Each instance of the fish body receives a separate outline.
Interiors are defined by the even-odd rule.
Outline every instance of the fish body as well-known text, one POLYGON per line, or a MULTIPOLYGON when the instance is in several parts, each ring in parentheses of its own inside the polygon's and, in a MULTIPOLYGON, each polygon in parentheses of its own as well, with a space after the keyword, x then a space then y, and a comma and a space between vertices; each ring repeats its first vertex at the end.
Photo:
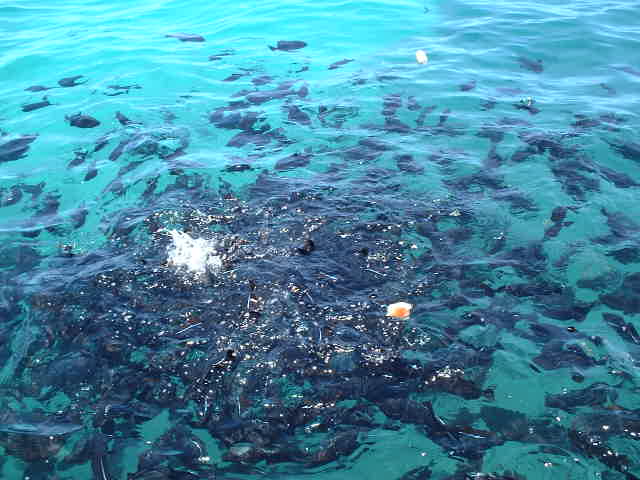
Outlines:
POLYGON ((23 112, 28 112, 42 108, 52 105, 45 97, 42 101, 33 103, 31 104, 23 105, 21 109, 22 109, 23 112))
POLYGON ((78 82, 79 79, 83 78, 83 75, 75 75, 77 76, 67 77, 59 80, 58 83, 61 87, 63 87, 67 88, 77 86, 87 82, 86 81, 82 82, 78 82))
POLYGON ((4 162, 17 160, 23 157, 28 150, 30 145, 37 137, 37 135, 22 135, 24 136, 6 142, 0 146, 0 163, 4 162))
POLYGON ((73 126, 79 128, 93 128, 101 124, 97 119, 96 119, 88 115, 84 115, 79 113, 74 115, 66 117, 72 127, 73 126))
POLYGON ((277 50, 282 51, 292 51, 300 49, 306 47, 308 43, 301 41, 278 41, 276 47, 270 46, 268 47, 273 51, 277 50))
POLYGON ((39 85, 33 85, 35 86, 31 86, 25 89, 25 91, 34 92, 45 91, 50 89, 54 87, 47 87, 39 85))
POLYGON ((335 62, 328 67, 329 71, 330 70, 336 69, 353 61, 355 61, 352 59, 345 59, 335 62))
POLYGON ((518 62, 520 63, 521 67, 526 69, 535 73, 540 73, 544 70, 543 65, 541 59, 534 60, 524 57, 518 57, 518 62))
POLYGON ((170 38, 175 38, 183 42, 205 42, 205 38, 203 36, 195 34, 179 33, 173 34, 166 34, 165 37, 170 38))

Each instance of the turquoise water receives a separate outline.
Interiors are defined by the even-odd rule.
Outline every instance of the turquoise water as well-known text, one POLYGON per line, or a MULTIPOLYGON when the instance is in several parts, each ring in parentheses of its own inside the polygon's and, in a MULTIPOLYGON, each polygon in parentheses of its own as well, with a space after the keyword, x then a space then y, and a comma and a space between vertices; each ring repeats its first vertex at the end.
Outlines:
POLYGON ((59 479, 374 478, 401 480, 435 478, 618 479, 639 476, 640 406, 637 399, 640 227, 635 217, 640 181, 640 32, 636 2, 383 2, 77 1, 0 3, 0 394, 0 466, 3 478, 59 479), (403 320, 385 317, 386 306, 399 300, 413 304, 412 316, 403 320), (305 42, 294 49, 269 49, 281 41, 305 42), (199 41, 181 41, 170 34, 200 35, 199 41), (416 63, 418 49, 428 52, 428 64, 416 63), (199 274, 198 258, 209 261, 199 274))

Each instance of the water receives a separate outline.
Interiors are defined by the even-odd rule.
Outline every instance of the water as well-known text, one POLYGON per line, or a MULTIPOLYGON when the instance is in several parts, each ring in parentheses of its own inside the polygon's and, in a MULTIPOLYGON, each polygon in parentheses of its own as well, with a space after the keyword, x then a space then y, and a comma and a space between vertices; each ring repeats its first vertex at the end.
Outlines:
POLYGON ((640 182, 639 122, 640 44, 637 3, 628 0, 553 2, 216 2, 76 0, 47 4, 31 1, 0 4, 0 206, 1 430, 2 478, 318 478, 442 479, 447 478, 637 478, 640 423, 637 398, 639 225, 634 216, 640 182), (386 306, 401 301, 414 305, 409 319, 386 318, 386 306), (304 48, 287 51, 269 49, 282 40, 306 42, 304 48), (204 42, 184 42, 165 35, 182 33, 202 35, 204 42), (79 114, 95 118, 99 126, 78 129, 79 114), (428 64, 416 63, 416 50, 428 52, 428 64))

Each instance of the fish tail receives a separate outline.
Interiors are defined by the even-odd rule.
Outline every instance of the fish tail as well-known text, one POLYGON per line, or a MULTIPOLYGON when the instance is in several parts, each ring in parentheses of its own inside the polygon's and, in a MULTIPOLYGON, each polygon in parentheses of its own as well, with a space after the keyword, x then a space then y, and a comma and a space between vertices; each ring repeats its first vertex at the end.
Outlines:
POLYGON ((274 47, 269 45, 270 50, 273 51, 277 50, 277 47, 274 47))

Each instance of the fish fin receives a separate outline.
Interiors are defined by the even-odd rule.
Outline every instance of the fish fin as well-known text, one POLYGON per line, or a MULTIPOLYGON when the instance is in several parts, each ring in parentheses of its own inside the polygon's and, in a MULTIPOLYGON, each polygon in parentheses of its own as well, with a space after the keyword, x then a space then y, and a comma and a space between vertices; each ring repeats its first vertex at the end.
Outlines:
POLYGON ((270 50, 272 51, 279 50, 277 49, 279 48, 275 47, 269 45, 270 50))

